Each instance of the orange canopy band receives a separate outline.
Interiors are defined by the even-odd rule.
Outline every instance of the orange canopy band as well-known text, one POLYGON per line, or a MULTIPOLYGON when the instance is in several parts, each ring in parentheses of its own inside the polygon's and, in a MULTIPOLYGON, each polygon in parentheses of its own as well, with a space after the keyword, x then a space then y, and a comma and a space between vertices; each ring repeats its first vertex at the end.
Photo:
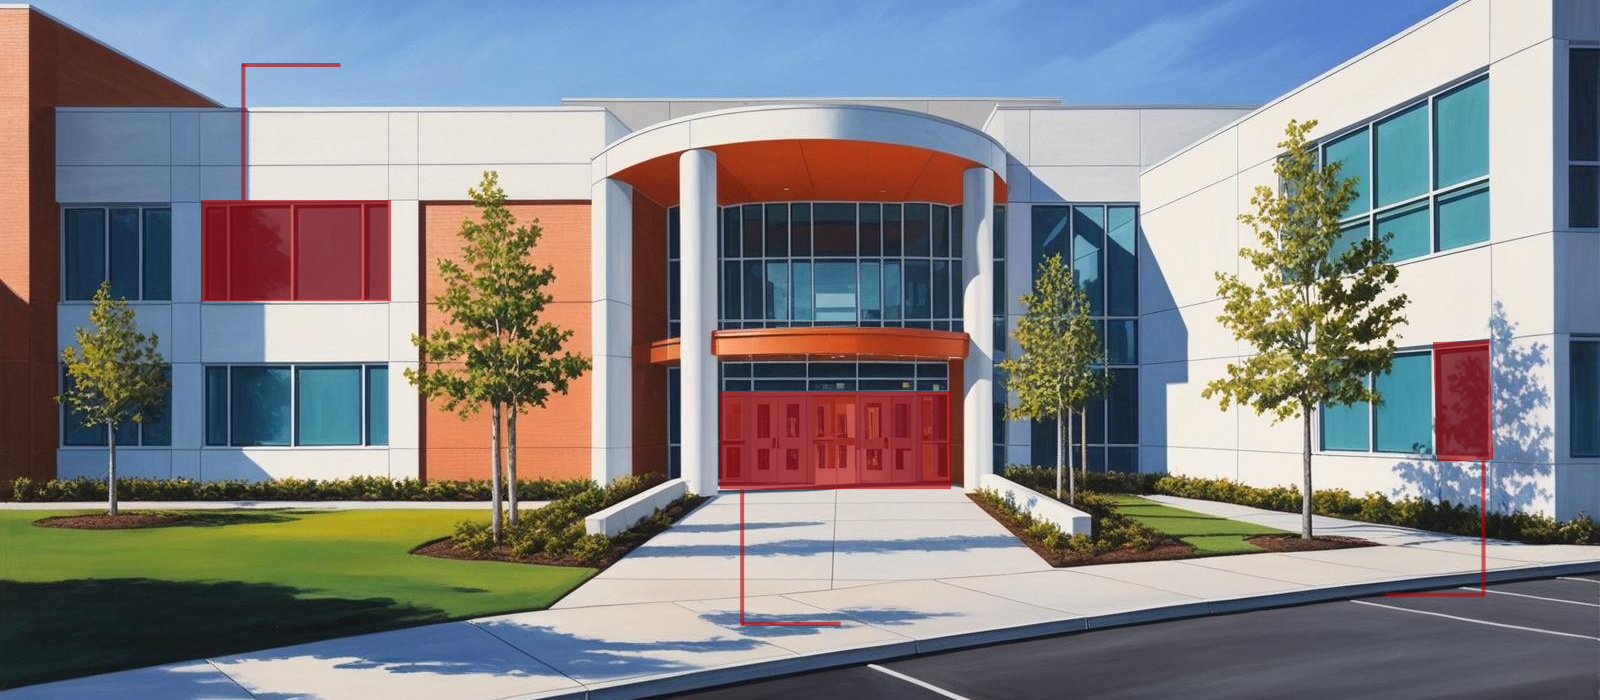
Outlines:
MULTIPOLYGON (((729 360, 789 360, 812 359, 868 360, 930 360, 943 361, 964 359, 968 353, 968 337, 966 333, 924 329, 837 327, 802 327, 714 331, 712 335, 712 351, 715 356, 729 360)), ((653 342, 636 353, 655 365, 678 365, 680 355, 679 340, 675 338, 653 342)))

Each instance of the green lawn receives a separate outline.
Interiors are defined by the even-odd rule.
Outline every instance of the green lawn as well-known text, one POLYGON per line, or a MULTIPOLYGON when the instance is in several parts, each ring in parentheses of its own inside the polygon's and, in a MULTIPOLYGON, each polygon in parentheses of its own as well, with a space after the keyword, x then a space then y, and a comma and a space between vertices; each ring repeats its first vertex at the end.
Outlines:
POLYGON ((1194 546, 1197 554, 1204 555, 1252 552, 1262 550, 1244 539, 1248 536, 1265 534, 1283 534, 1282 530, 1175 508, 1137 496, 1117 494, 1109 496, 1116 504, 1119 511, 1144 525, 1179 539, 1194 546))
POLYGON ((594 569, 448 560, 408 555, 413 546, 450 533, 455 523, 477 512, 457 510, 372 510, 364 511, 236 511, 212 517, 208 525, 129 530, 91 531, 36 527, 31 521, 64 512, 0 511, 0 661, 0 688, 55 679, 482 615, 545 608, 595 573, 594 569))

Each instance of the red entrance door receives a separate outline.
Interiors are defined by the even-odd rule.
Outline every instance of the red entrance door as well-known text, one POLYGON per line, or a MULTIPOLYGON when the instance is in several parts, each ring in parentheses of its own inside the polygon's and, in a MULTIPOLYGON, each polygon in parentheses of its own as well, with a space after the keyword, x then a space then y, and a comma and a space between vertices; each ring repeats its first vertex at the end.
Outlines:
POLYGON ((851 485, 860 482, 856 472, 858 423, 856 398, 854 394, 809 394, 812 418, 812 448, 813 464, 817 470, 816 481, 818 485, 851 485))
POLYGON ((721 484, 725 487, 882 485, 950 482, 950 396, 945 392, 724 392, 721 397, 721 484))
POLYGON ((806 457, 806 401, 803 396, 785 395, 755 395, 748 399, 752 435, 745 441, 752 460, 748 482, 756 484, 810 484, 813 479, 813 471, 806 457))

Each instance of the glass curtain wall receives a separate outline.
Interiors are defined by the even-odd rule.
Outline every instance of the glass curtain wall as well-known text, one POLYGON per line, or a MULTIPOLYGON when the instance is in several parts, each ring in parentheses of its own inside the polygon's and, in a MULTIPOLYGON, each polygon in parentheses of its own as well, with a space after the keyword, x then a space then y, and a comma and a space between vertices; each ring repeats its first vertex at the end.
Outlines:
MULTIPOLYGON (((1085 292, 1098 333, 1105 344, 1106 365, 1101 369, 1111 375, 1111 384, 1105 395, 1088 402, 1086 431, 1078 419, 1068 429, 1074 458, 1087 443, 1087 464, 1090 471, 1138 471, 1138 390, 1137 207, 1130 204, 1070 204, 1032 206, 1032 266, 1034 270, 1048 257, 1059 254, 1070 267, 1077 285, 1085 292)), ((1055 421, 1032 421, 1031 460, 1034 464, 1054 465, 1057 440, 1055 421)))

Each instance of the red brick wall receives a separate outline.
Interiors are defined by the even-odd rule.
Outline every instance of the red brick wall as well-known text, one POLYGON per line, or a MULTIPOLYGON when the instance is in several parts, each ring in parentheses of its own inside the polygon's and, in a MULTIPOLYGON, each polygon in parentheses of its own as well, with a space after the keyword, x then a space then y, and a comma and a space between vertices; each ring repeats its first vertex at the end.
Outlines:
MULTIPOLYGON (((632 334, 635 347, 647 346, 650 342, 666 338, 667 329, 667 230, 666 209, 635 190, 632 210, 633 268, 632 275, 633 297, 632 334)), ((635 352, 632 370, 633 473, 666 472, 668 440, 666 420, 667 368, 651 365, 643 354, 635 352)))
MULTIPOLYGON (((538 220, 544 233, 533 255, 538 262, 554 265, 556 279, 547 289, 554 299, 545 309, 544 320, 576 332, 564 348, 586 355, 591 354, 590 309, 590 206, 588 202, 510 204, 509 208, 521 224, 538 220)), ((593 381, 587 374, 570 384, 567 395, 552 395, 546 407, 523 413, 518 420, 518 478, 573 478, 590 476, 590 405, 593 381)), ((490 424, 487 407, 466 421, 432 402, 421 409, 421 474, 424 479, 443 480, 488 478, 490 424)), ((422 281, 422 327, 425 332, 445 322, 432 301, 443 290, 436 263, 440 257, 458 259, 462 241, 457 234, 464 219, 475 213, 470 203, 423 203, 421 215, 422 281)))
POLYGON ((106 47, 28 8, 0 8, 0 252, 0 364, 0 482, 22 475, 45 479, 55 475, 55 448, 57 444, 57 410, 52 400, 56 390, 56 305, 59 294, 59 215, 55 192, 55 106, 140 106, 215 107, 217 103, 169 80, 106 47))

